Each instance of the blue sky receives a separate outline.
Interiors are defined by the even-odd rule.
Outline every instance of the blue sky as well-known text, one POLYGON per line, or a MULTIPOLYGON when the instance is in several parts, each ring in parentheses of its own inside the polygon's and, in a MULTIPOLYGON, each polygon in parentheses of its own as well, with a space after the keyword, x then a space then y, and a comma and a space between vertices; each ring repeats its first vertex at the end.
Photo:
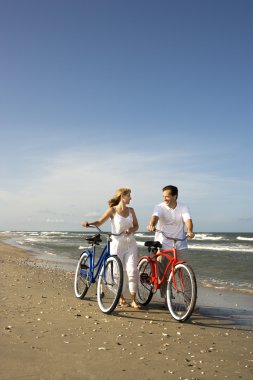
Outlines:
POLYGON ((1 0, 0 5, 0 109, 0 230, 81 230, 80 223, 82 219, 96 219, 107 207, 107 202, 117 188, 126 186, 132 189, 132 203, 140 223, 140 229, 144 231, 154 206, 162 200, 162 187, 171 183, 179 187, 179 200, 188 204, 191 210, 196 232, 253 232, 253 172, 252 133, 253 57, 252 43, 253 31, 253 2, 249 0, 178 0, 42 0, 1 0))

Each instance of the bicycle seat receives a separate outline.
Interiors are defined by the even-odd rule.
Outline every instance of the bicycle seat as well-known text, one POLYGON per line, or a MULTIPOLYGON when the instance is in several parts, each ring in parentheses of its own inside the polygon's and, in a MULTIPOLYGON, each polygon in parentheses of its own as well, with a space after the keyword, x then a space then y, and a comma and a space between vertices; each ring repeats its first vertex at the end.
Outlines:
POLYGON ((97 234, 95 235, 89 236, 84 239, 87 240, 89 243, 99 245, 100 242, 102 242, 100 235, 101 234, 97 234))
POLYGON ((162 244, 158 241, 146 241, 144 245, 150 248, 162 248, 162 244))

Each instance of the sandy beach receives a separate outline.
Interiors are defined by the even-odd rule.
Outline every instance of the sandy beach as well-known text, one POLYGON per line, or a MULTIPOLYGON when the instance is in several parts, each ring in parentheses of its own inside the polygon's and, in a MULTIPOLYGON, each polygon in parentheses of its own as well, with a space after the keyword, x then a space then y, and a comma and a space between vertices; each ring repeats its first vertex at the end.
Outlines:
POLYGON ((238 294, 211 289, 200 289, 197 308, 190 320, 186 323, 175 322, 157 298, 147 307, 139 310, 117 307, 112 315, 104 315, 98 308, 95 296, 95 289, 90 289, 86 299, 82 301, 74 297, 73 288, 73 273, 43 265, 28 252, 2 243, 0 247, 1 274, 0 279, 1 313, 0 324, 0 380, 19 379, 78 379, 82 380, 113 379, 127 380, 136 378, 145 380, 152 379, 251 379, 253 374, 253 341, 252 294, 238 294))

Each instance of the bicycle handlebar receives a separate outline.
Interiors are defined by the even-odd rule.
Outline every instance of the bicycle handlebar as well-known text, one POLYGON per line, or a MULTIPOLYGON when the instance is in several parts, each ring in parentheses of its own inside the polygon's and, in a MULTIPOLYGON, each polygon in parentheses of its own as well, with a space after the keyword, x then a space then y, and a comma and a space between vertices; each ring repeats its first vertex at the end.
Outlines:
POLYGON ((124 232, 123 230, 121 233, 117 234, 110 232, 106 232, 101 230, 98 226, 91 224, 90 224, 86 227, 95 228, 102 234, 109 236, 119 236, 123 234, 124 232))
POLYGON ((175 241, 183 241, 187 239, 187 237, 186 235, 183 239, 172 237, 167 236, 162 230, 155 229, 155 231, 164 234, 162 235, 168 239, 175 241))

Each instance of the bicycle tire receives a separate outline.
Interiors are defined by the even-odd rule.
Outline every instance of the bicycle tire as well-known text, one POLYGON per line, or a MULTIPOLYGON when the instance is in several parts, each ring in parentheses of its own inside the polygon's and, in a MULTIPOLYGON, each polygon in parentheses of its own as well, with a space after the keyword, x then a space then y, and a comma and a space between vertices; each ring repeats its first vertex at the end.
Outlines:
POLYGON ((167 303, 170 313, 174 319, 180 322, 183 322, 189 318, 194 310, 197 298, 197 287, 195 275, 192 269, 189 265, 184 263, 180 263, 175 265, 174 272, 174 279, 171 271, 168 281, 167 288, 167 303))
POLYGON ((89 255, 87 252, 83 252, 80 257, 76 268, 74 282, 74 286, 75 296, 80 299, 83 299, 87 293, 90 286, 90 278, 89 255))
POLYGON ((114 310, 118 303, 122 293, 123 281, 123 269, 122 264, 120 260, 117 256, 110 256, 106 261, 104 266, 101 268, 98 279, 97 286, 97 299, 100 310, 104 313, 109 314, 114 310))
POLYGON ((153 288, 151 280, 152 276, 152 270, 151 265, 148 259, 147 258, 143 258, 139 261, 138 268, 139 272, 139 276, 137 290, 136 297, 139 304, 143 306, 148 305, 151 300, 153 296, 153 288))

